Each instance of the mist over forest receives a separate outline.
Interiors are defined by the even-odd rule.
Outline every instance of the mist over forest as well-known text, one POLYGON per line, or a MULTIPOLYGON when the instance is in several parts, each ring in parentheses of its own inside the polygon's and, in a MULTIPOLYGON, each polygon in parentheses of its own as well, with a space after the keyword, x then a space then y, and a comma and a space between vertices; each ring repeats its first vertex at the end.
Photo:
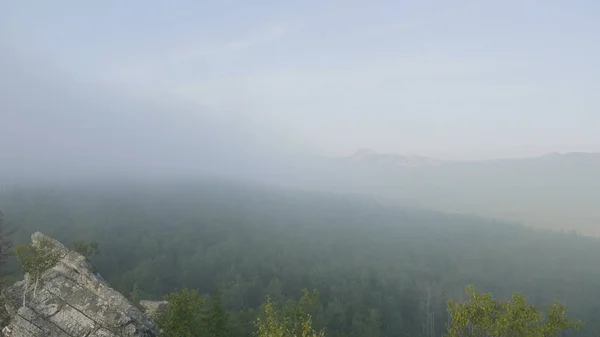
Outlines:
MULTIPOLYGON (((0 195, 6 218, 13 225, 17 225, 16 242, 27 242, 29 234, 38 230, 68 244, 75 240, 95 240, 103 250, 92 262, 113 287, 133 300, 158 300, 175 289, 188 288, 209 294, 217 283, 221 288, 223 304, 231 313, 231 322, 236 336, 251 336, 254 313, 267 295, 281 304, 299 297, 302 288, 318 289, 320 304, 314 318, 317 326, 326 327, 328 335, 341 336, 442 334, 447 320, 445 301, 447 297, 465 301, 464 285, 473 284, 501 299, 508 299, 516 291, 526 294, 531 303, 544 308, 557 298, 568 304, 569 316, 586 321, 577 335, 592 336, 600 328, 596 313, 600 308, 591 298, 600 292, 599 275, 600 244, 594 239, 570 233, 559 233, 473 216, 457 215, 420 209, 391 207, 361 198, 325 193, 305 192, 248 183, 207 181, 194 184, 168 184, 41 189, 8 189, 0 195), (436 323, 422 326, 434 314, 436 323)), ((12 260, 11 269, 18 270, 17 262, 12 260)))
POLYGON ((10 329, 33 313, 50 321, 55 317, 35 311, 53 303, 36 298, 39 281, 68 264, 64 256, 50 265, 31 238, 38 231, 66 245, 70 257, 99 275, 137 309, 143 301, 169 300, 163 315, 147 317, 157 325, 155 336, 363 337, 596 336, 600 330, 600 128, 598 90, 600 48, 589 43, 600 31, 597 5, 536 7, 531 2, 476 5, 463 1, 451 6, 436 0, 435 6, 325 2, 251 5, 233 0, 211 5, 188 2, 170 7, 135 0, 128 4, 64 5, 14 3, 0 6, 0 329, 10 329), (15 292, 22 295, 22 302, 8 297, 15 292))

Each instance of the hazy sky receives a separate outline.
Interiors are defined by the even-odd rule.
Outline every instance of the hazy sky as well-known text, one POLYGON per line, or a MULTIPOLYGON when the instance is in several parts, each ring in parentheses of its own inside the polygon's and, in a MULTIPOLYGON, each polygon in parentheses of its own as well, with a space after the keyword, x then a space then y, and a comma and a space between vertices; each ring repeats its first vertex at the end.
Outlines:
POLYGON ((164 114, 163 119, 177 118, 180 125, 188 125, 197 109, 205 115, 220 114, 217 118, 242 125, 253 133, 271 134, 273 138, 322 154, 345 155, 363 147, 388 152, 415 153, 446 158, 467 158, 529 155, 553 151, 600 151, 600 1, 540 1, 518 0, 494 1, 340 1, 318 0, 288 1, 159 1, 155 0, 55 1, 6 0, 0 6, 0 51, 4 51, 5 65, 17 60, 53 86, 53 75, 78 88, 103 86, 107 91, 153 105, 158 100, 165 104, 186 104, 187 114, 164 114))

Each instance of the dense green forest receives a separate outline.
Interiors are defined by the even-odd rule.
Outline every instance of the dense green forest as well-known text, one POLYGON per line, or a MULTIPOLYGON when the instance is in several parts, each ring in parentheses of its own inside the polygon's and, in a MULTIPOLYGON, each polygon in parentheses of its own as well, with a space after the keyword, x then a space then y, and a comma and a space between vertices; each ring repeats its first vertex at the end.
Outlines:
MULTIPOLYGON (((570 233, 554 233, 472 216, 379 205, 368 200, 246 184, 220 183, 199 183, 184 185, 100 187, 96 186, 28 189, 4 188, 0 193, 0 207, 4 212, 8 225, 16 229, 14 236, 16 243, 27 242, 31 233, 39 230, 65 243, 90 239, 99 243, 100 252, 92 257, 94 265, 112 286, 135 301, 142 299, 160 299, 178 289, 197 289, 199 293, 209 293, 219 285, 223 305, 230 314, 234 336, 251 336, 259 309, 268 294, 275 304, 299 299, 303 288, 318 290, 319 299, 312 324, 318 329, 325 328, 328 336, 442 336, 448 316, 445 299, 466 300, 465 285, 474 284, 480 289, 507 300, 515 290, 527 295, 530 302, 545 307, 558 298, 569 307, 568 316, 585 321, 581 330, 566 333, 575 336, 596 336, 600 328, 600 249, 600 241, 570 233)), ((18 264, 13 260, 9 264, 16 272, 18 264)))

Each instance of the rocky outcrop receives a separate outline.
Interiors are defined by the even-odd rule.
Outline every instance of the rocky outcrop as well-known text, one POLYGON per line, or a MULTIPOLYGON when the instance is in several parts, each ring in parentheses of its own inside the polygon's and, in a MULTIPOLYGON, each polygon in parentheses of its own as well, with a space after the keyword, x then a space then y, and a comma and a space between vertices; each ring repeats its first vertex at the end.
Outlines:
POLYGON ((3 291, 2 295, 7 311, 11 318, 10 322, 2 331, 4 336, 17 337, 35 337, 40 336, 56 337, 60 336, 75 337, 130 337, 137 336, 152 337, 156 336, 155 326, 151 319, 131 303, 121 294, 110 287, 95 270, 93 266, 86 258, 75 252, 68 249, 57 241, 38 232, 32 235, 32 241, 34 245, 44 240, 49 240, 62 257, 57 264, 43 274, 34 295, 32 282, 21 281, 3 291), (23 306, 23 293, 25 293, 25 306, 23 306))
POLYGON ((143 300, 139 302, 139 303, 142 308, 147 315, 152 318, 164 313, 166 311, 168 302, 166 301, 153 301, 143 300))

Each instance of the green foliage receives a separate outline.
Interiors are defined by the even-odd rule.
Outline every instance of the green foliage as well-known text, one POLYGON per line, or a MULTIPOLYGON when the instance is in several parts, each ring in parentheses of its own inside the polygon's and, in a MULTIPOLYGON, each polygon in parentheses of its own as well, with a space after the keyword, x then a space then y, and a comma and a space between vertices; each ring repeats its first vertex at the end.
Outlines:
POLYGON ((527 303, 526 297, 515 293, 510 301, 498 301, 492 298, 491 294, 478 294, 474 286, 468 286, 465 291, 469 297, 469 301, 463 303, 456 301, 449 300, 447 309, 451 319, 448 325, 447 337, 453 337, 552 337, 567 329, 580 329, 582 321, 571 321, 565 317, 566 307, 560 303, 556 302, 547 309, 547 316, 546 320, 536 306, 527 303))
POLYGON ((216 287, 210 296, 202 295, 196 290, 190 290, 186 288, 172 293, 166 296, 165 299, 168 303, 165 312, 159 314, 156 318, 156 323, 159 328, 161 336, 168 337, 185 337, 189 336, 200 337, 227 337, 231 336, 231 331, 228 313, 225 310, 222 305, 220 287, 216 287))
POLYGON ((52 242, 45 238, 36 244, 22 245, 18 245, 15 251, 15 255, 19 261, 24 272, 29 274, 31 278, 38 279, 43 273, 57 264, 62 257, 59 250, 54 249, 52 242))
POLYGON ((318 294, 315 290, 311 294, 307 289, 303 289, 303 295, 298 302, 288 306, 287 310, 279 311, 276 304, 268 296, 262 307, 263 312, 261 317, 256 320, 255 325, 257 331, 255 336, 262 337, 325 337, 324 330, 316 331, 313 327, 313 318, 311 313, 318 303, 318 294))
POLYGON ((12 254, 12 241, 10 236, 12 232, 8 232, 4 218, 4 214, 0 210, 0 282, 2 282, 2 277, 6 275, 4 268, 6 261, 12 254))
POLYGON ((5 282, 5 278, 7 275, 6 268, 5 268, 7 260, 13 253, 12 249, 13 245, 11 238, 12 233, 7 231, 6 224, 4 218, 4 214, 0 210, 0 290, 4 289, 5 282))
POLYGON ((206 301, 206 297, 199 294, 197 290, 190 290, 186 288, 170 294, 165 297, 168 302, 166 311, 156 318, 156 322, 160 332, 160 336, 165 337, 193 337, 204 336, 206 332, 203 317, 203 307, 206 301))
POLYGON ((96 255, 100 253, 99 246, 98 242, 93 241, 89 242, 79 240, 73 242, 73 250, 78 253, 90 260, 96 255))
POLYGON ((229 314, 225 310, 222 303, 222 296, 220 287, 216 286, 210 298, 212 303, 203 316, 205 325, 209 336, 216 337, 228 337, 231 335, 229 319, 229 314))
MULTIPOLYGON (((34 244, 16 246, 15 254, 21 265, 23 272, 29 275, 27 282, 28 287, 30 279, 34 279, 34 288, 33 297, 36 297, 37 288, 41 280, 41 276, 48 270, 57 264, 62 257, 60 251, 57 250, 49 239, 44 238, 34 244)), ((26 303, 26 290, 23 293, 23 307, 26 303)))
MULTIPOLYGON (((12 255, 12 241, 10 237, 11 233, 7 231, 6 225, 2 211, 0 211, 0 292, 5 288, 6 282, 5 278, 7 275, 5 268, 6 264, 6 260, 12 255)), ((9 319, 9 315, 5 308, 5 299, 2 295, 0 298, 0 322, 5 322, 9 319)))

